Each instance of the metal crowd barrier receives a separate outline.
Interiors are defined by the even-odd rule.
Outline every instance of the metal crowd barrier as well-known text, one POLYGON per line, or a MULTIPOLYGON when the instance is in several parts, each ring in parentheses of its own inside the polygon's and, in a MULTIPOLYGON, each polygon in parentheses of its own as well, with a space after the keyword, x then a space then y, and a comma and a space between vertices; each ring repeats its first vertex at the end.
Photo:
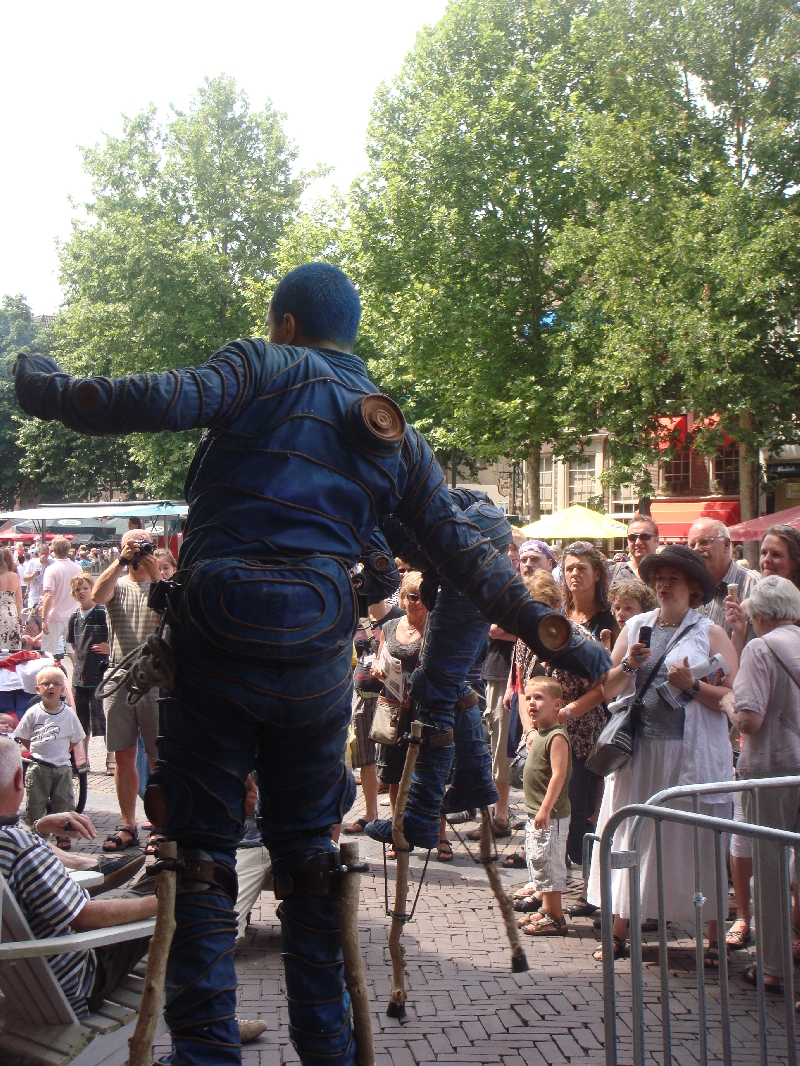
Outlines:
POLYGON ((759 825, 759 792, 772 788, 800 787, 800 776, 719 782, 671 788, 654 795, 644 804, 626 806, 613 814, 600 835, 588 833, 584 839, 583 874, 588 881, 593 844, 599 844, 600 855, 605 1048, 606 1066, 618 1065, 617 1026, 613 940, 612 869, 629 870, 630 916, 631 999, 634 1066, 646 1066, 640 887, 640 838, 646 819, 653 822, 657 864, 658 918, 662 1052, 661 1066, 683 1066, 684 1056, 676 1057, 673 1047, 663 860, 662 827, 665 821, 691 826, 693 838, 697 1010, 700 1066, 708 1066, 708 1013, 704 962, 702 906, 706 901, 700 875, 700 829, 708 829, 714 834, 716 881, 714 888, 719 944, 719 975, 722 1064, 732 1066, 732 1054, 727 955, 725 948, 728 894, 723 836, 731 833, 753 839, 753 905, 755 910, 759 1053, 761 1066, 768 1066, 766 997, 763 980, 760 840, 780 844, 779 915, 770 918, 779 921, 783 932, 782 955, 787 1066, 797 1066, 791 921, 790 849, 800 849, 800 835, 759 825), (754 824, 698 813, 701 796, 752 792, 754 824), (635 818, 631 851, 611 851, 616 829, 629 818, 635 818), (691 799, 693 811, 670 808, 663 805, 678 799, 691 799))

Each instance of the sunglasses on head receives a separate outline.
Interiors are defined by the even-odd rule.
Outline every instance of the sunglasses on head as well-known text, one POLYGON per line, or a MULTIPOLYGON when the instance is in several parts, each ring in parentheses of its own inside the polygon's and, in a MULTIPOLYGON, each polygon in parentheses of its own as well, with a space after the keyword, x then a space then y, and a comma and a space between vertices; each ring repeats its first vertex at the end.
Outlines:
POLYGON ((639 540, 646 542, 652 539, 654 535, 651 533, 627 533, 627 539, 632 542, 639 540))
POLYGON ((409 593, 404 593, 406 600, 413 602, 418 602, 421 598, 419 594, 409 593))

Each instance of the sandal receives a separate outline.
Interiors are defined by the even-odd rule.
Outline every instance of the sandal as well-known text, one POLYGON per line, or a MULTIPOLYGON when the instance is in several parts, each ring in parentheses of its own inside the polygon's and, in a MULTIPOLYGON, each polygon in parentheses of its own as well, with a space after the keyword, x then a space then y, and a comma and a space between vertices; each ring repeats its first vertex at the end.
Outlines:
POLYGON ((513 902, 513 907, 515 911, 526 913, 533 912, 537 912, 541 910, 542 903, 542 899, 534 893, 522 899, 518 899, 513 902))
POLYGON ((152 855, 156 856, 158 851, 158 845, 166 839, 163 834, 157 831, 151 833, 144 849, 146 855, 152 855))
POLYGON ((579 898, 575 904, 573 904, 566 909, 567 914, 572 918, 579 917, 592 917, 597 913, 598 909, 596 906, 590 903, 584 898, 579 898))
POLYGON ((393 843, 391 843, 386 845, 385 850, 385 856, 387 860, 396 860, 396 854, 395 849, 393 843))
POLYGON ((558 918, 546 911, 542 910, 539 919, 521 927, 521 931, 526 935, 533 936, 568 936, 568 931, 566 921, 564 917, 558 918))
MULTIPOLYGON (((628 956, 628 950, 624 937, 613 936, 613 957, 614 961, 628 956)), ((592 953, 592 958, 597 961, 602 961, 603 957, 603 950, 601 946, 592 953)))
POLYGON ((527 864, 524 855, 520 854, 520 852, 515 852, 504 860, 501 864, 503 867, 511 869, 527 869, 527 864))
POLYGON ((512 900, 520 900, 529 898, 536 891, 532 882, 528 882, 524 886, 512 893, 512 900))
POLYGON ((728 931, 726 935, 726 947, 733 949, 740 949, 745 947, 751 940, 750 923, 742 919, 737 919, 728 931))
POLYGON ((716 941, 709 941, 704 953, 704 967, 707 969, 719 969, 720 964, 719 943, 716 941))
POLYGON ((366 826, 370 820, 362 817, 350 824, 342 827, 342 832, 349 834, 356 834, 363 833, 366 826))
POLYGON ((56 836, 56 846, 61 850, 67 852, 71 850, 71 846, 72 842, 70 837, 60 837, 56 836))
POLYGON ((447 863, 453 861, 454 856, 452 848, 448 840, 440 840, 437 847, 437 857, 438 861, 447 863))
MULTIPOLYGON (((749 983, 756 986, 758 982, 757 970, 757 966, 754 962, 744 967, 742 973, 742 977, 749 983)), ((782 994, 782 989, 780 980, 776 978, 772 978, 773 983, 769 982, 770 975, 766 975, 764 979, 764 989, 774 994, 782 994)))
POLYGON ((133 847, 140 847, 140 842, 136 828, 126 825, 121 825, 116 828, 115 833, 107 837, 102 846, 104 852, 120 852, 133 847), (123 840, 120 834, 124 832, 130 835, 131 839, 127 841, 123 840))

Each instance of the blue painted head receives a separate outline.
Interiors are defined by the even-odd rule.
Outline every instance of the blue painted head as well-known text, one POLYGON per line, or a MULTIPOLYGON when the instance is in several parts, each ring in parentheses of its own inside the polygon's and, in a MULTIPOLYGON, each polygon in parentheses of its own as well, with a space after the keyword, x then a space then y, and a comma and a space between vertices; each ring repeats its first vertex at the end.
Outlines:
POLYGON ((286 313, 291 314, 304 334, 312 340, 332 341, 350 348, 355 340, 361 316, 361 303, 354 285, 341 270, 329 264, 316 262, 299 266, 283 277, 273 295, 270 307, 275 320, 280 321, 286 313))

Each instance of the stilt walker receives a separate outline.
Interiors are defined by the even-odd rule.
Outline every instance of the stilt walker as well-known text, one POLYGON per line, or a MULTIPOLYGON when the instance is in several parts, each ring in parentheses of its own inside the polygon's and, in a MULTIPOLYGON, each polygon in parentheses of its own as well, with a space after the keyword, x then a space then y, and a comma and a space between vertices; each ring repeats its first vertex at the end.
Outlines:
MULTIPOLYGON (((542 644, 539 631, 550 632, 553 612, 532 600, 508 562, 451 503, 437 459, 391 400, 379 394, 352 349, 360 316, 359 296, 345 275, 327 264, 308 264, 286 275, 274 292, 268 320, 270 338, 232 341, 199 367, 121 377, 70 377, 50 357, 19 355, 15 368, 16 393, 23 411, 94 436, 207 428, 188 472, 185 492, 189 510, 167 635, 176 662, 174 691, 161 704, 159 758, 145 797, 150 820, 176 844, 186 866, 176 890, 176 927, 167 967, 165 1012, 174 1045, 167 1062, 189 1066, 239 1066, 241 1053, 235 1017, 237 980, 233 965, 236 846, 243 833, 245 780, 255 766, 262 784, 262 836, 270 852, 281 921, 290 1035, 302 1063, 355 1066, 356 1054, 342 959, 338 903, 342 868, 330 833, 353 803, 356 788, 343 760, 352 696, 351 651, 358 615, 351 574, 382 516, 393 513, 412 534, 443 579, 489 618, 553 660, 553 648, 542 644)), ((573 653, 593 681, 608 669, 608 654, 588 646, 573 653)))

